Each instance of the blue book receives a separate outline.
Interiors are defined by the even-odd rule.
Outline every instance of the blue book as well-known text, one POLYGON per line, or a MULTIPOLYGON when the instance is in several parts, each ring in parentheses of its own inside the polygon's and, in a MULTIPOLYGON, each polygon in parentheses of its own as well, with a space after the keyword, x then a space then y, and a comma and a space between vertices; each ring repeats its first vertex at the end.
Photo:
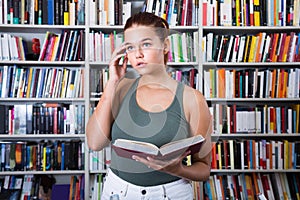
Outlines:
POLYGON ((171 23, 173 13, 174 5, 174 0, 170 0, 169 3, 167 17, 167 21, 170 25, 171 23))
POLYGON ((64 170, 65 168, 65 144, 63 141, 61 144, 62 151, 61 152, 62 155, 61 156, 61 170, 64 170))
POLYGON ((54 0, 47 0, 48 2, 48 25, 53 25, 54 23, 54 0))

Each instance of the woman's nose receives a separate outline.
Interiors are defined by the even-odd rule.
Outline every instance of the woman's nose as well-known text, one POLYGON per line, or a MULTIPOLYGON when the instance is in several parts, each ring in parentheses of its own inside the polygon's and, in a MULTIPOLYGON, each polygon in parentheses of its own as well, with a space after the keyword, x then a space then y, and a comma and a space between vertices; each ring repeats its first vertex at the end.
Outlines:
POLYGON ((136 58, 144 57, 143 56, 143 51, 141 47, 139 47, 135 50, 135 54, 136 58))

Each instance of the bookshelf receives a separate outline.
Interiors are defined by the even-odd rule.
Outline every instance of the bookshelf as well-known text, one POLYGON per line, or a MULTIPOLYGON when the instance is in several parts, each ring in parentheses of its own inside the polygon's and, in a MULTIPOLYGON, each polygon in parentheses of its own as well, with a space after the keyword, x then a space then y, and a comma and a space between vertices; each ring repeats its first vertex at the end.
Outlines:
MULTIPOLYGON (((78 55, 85 51, 85 36, 86 28, 85 19, 82 18, 84 1, 77 1, 76 7, 72 8, 75 2, 61 1, 61 6, 65 2, 72 13, 63 13, 63 7, 54 7, 54 1, 47 1, 48 5, 42 5, 42 1, 29 1, 0 1, 1 5, 0 18, 1 50, 0 58, 1 88, 0 104, 2 117, 0 138, 1 148, 1 170, 0 174, 1 184, 13 182, 16 178, 21 177, 25 181, 24 176, 45 177, 55 177, 57 184, 72 184, 71 180, 77 180, 82 192, 87 190, 88 185, 83 185, 87 172, 86 167, 88 163, 85 154, 85 134, 86 108, 85 67, 84 55, 78 55), (58 47, 63 37, 63 32, 79 32, 80 37, 74 37, 74 43, 79 45, 68 48, 77 52, 70 61, 63 59, 55 61, 55 56, 61 47, 58 47), (44 45, 47 32, 60 38, 53 40, 52 46, 44 45), (44 19, 38 19, 35 8, 39 8, 41 13, 49 19, 53 19, 52 23, 44 19), (38 48, 42 52, 45 47, 45 55, 53 58, 46 61, 39 58, 38 48), (59 160, 58 155, 62 156, 63 151, 66 161, 62 164, 59 160), (62 11, 62 15, 55 14, 53 8, 57 8, 56 11, 62 11), (71 79, 65 79, 65 86, 63 82, 63 75, 67 76, 71 79), (59 19, 63 21, 54 21, 59 19)), ((1 195, 5 195, 8 190, 15 188, 2 188, 1 195)), ((39 183, 38 179, 31 184, 39 183)), ((82 198, 87 199, 82 193, 82 198)), ((56 5, 60 5, 58 0, 56 5)))
POLYGON ((276 199, 283 195, 287 198, 295 198, 295 180, 299 178, 298 154, 299 130, 299 78, 295 79, 293 74, 299 74, 299 18, 298 14, 291 18, 291 13, 299 13, 299 1, 287 1, 283 4, 276 4, 276 0, 272 2, 254 1, 226 1, 222 2, 202 0, 202 6, 204 15, 199 35, 204 43, 200 51, 200 67, 203 73, 203 92, 209 103, 214 117, 214 133, 212 137, 215 143, 212 152, 212 167, 210 179, 202 185, 204 193, 208 198, 217 198, 217 196, 241 198, 247 194, 257 200, 260 193, 270 199, 276 199), (245 4, 249 10, 241 9, 245 4), (251 42, 247 42, 247 35, 251 42), (275 181, 281 183, 276 186, 275 181), (215 8, 215 13, 210 11, 215 8), (238 188, 238 183, 242 189, 238 188))

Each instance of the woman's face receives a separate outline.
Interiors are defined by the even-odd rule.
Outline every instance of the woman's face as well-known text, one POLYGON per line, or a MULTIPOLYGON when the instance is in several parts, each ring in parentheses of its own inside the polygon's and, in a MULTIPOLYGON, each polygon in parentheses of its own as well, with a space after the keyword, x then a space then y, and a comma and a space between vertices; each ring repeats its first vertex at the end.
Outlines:
POLYGON ((127 56, 132 67, 137 70, 140 74, 144 74, 154 69, 153 67, 164 66, 164 54, 168 52, 166 45, 162 42, 156 33, 154 28, 150 27, 142 26, 133 26, 125 31, 124 34, 125 41, 124 42, 126 49, 127 56))

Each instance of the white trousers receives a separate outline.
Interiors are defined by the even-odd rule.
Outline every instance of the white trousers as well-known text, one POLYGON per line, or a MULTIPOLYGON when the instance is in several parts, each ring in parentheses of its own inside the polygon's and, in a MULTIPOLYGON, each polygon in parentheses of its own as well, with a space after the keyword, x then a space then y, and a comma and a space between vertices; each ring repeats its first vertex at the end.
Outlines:
POLYGON ((109 169, 105 179, 105 180, 101 197, 101 200, 167 200, 193 200, 193 190, 191 182, 183 179, 169 183, 156 186, 151 186, 147 187, 139 186, 132 184, 120 178, 116 175, 109 169))

